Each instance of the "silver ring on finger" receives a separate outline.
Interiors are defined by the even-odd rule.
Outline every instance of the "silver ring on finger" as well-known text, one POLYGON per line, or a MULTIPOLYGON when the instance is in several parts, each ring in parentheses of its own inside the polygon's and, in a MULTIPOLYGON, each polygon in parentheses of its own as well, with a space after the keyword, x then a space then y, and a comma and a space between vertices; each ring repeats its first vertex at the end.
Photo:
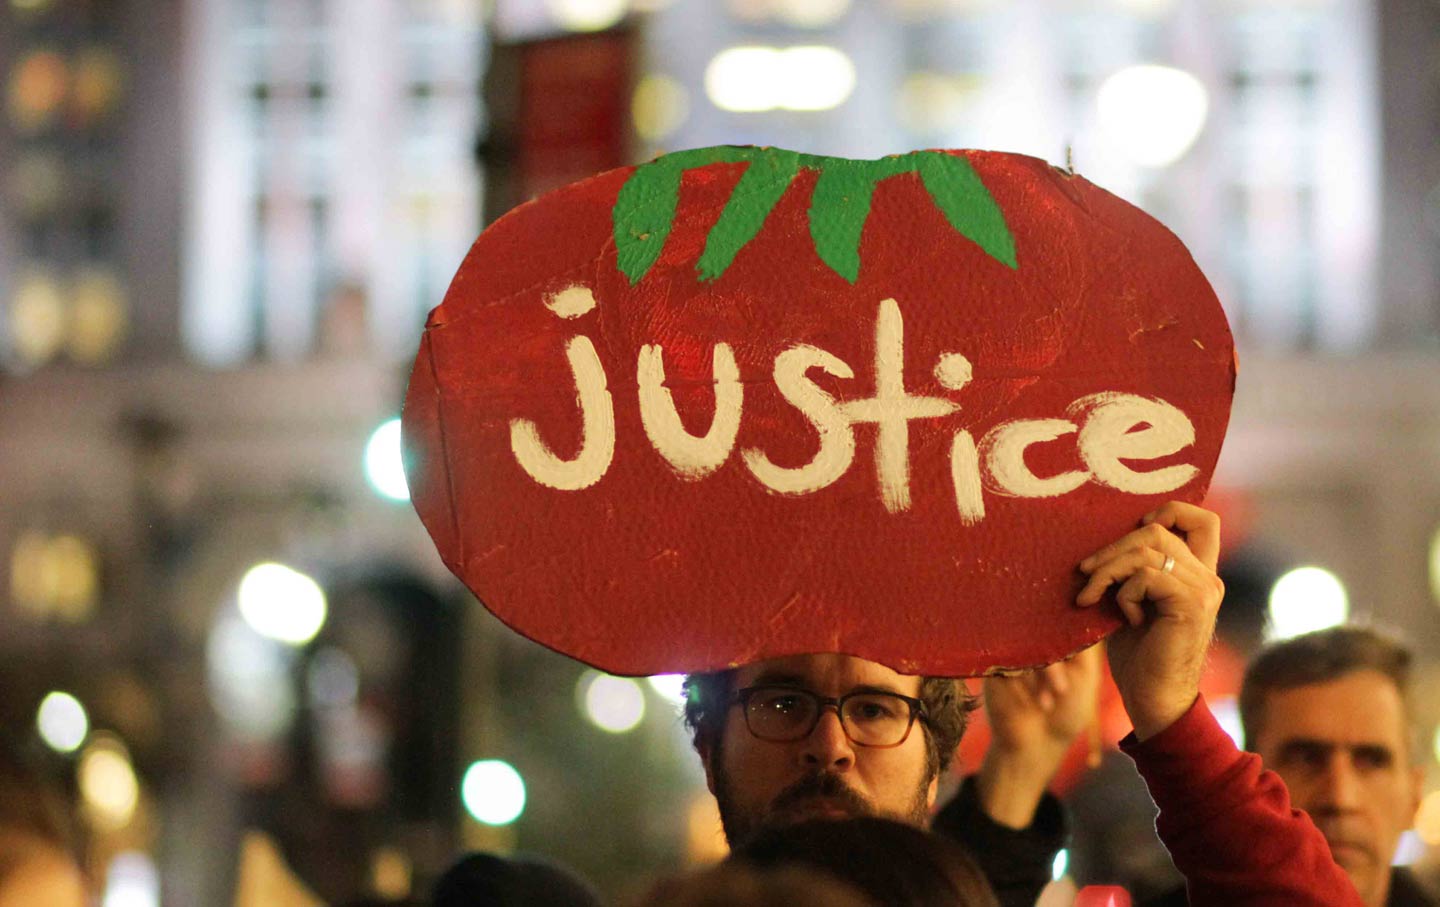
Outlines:
POLYGON ((1161 568, 1160 569, 1163 574, 1171 574, 1173 571, 1176 564, 1175 557, 1167 555, 1161 568))

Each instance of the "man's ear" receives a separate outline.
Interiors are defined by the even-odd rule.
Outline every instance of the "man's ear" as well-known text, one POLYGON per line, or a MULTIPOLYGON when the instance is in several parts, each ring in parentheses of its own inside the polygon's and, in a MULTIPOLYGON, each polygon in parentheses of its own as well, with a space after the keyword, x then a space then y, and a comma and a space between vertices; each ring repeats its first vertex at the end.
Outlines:
POLYGON ((1426 769, 1422 766, 1415 766, 1410 769, 1411 781, 1411 808, 1412 816, 1418 811, 1423 798, 1426 769))
POLYGON ((927 806, 933 811, 934 806, 937 798, 939 782, 940 772, 937 771, 931 779, 927 788, 927 806))

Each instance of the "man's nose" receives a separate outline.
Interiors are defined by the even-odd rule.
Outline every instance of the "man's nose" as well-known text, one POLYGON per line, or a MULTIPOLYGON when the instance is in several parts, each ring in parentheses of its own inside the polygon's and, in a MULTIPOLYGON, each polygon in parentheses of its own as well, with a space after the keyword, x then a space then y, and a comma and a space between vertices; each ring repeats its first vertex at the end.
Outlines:
POLYGON ((800 752, 802 761, 807 768, 818 768, 824 770, 845 770, 853 766, 854 756, 852 745, 845 732, 837 710, 832 706, 823 708, 817 724, 808 737, 804 739, 800 752))
POLYGON ((1360 804, 1359 778, 1348 754, 1342 753, 1334 753, 1328 760, 1320 779, 1322 799, 1325 806, 1338 811, 1346 811, 1359 808, 1360 804))

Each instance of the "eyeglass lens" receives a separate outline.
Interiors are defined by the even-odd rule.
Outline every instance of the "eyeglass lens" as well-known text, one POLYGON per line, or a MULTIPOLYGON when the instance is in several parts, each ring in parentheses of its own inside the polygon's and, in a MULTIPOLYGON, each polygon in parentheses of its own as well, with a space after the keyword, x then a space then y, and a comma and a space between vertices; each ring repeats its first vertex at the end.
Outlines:
MULTIPOLYGON (((798 739, 809 734, 817 722, 821 707, 819 697, 810 691, 778 687, 754 689, 749 696, 746 712, 747 723, 752 733, 761 738, 774 741, 786 741, 798 739)), ((912 722, 911 708, 907 701, 898 696, 884 693, 852 693, 842 698, 840 713, 842 726, 850 739, 857 744, 875 746, 893 745, 903 740, 912 722)))

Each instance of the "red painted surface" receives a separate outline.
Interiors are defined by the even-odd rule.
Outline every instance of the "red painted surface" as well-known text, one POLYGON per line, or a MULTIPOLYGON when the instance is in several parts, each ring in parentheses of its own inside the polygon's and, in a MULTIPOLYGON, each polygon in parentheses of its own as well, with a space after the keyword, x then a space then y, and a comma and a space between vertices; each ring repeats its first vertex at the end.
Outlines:
MULTIPOLYGON (((610 210, 630 167, 574 184, 512 211, 480 236, 429 322, 411 378, 403 420, 413 502, 446 563, 498 617, 528 637, 607 671, 635 674, 719 668, 788 653, 841 650, 909 672, 961 675, 1050 662, 1098 639, 1120 624, 1114 608, 1077 609, 1078 563, 1166 499, 1202 500, 1223 439, 1234 382, 1232 337, 1212 290, 1179 240, 1151 217, 1083 180, 1019 155, 966 151, 1014 234, 1019 267, 1012 271, 949 227, 913 174, 879 183, 861 243, 859 279, 852 286, 821 263, 810 240, 807 213, 815 173, 803 171, 732 266, 713 284, 695 278, 695 259, 745 165, 719 164, 685 174, 677 220, 658 264, 635 286, 617 269, 610 210), (1015 498, 985 491, 985 518, 969 526, 958 517, 949 464, 951 438, 962 428, 979 437, 998 423, 1025 418, 1063 418, 1072 400, 1107 390, 1160 398, 1181 409, 1196 427, 1195 445, 1137 470, 1189 462, 1200 475, 1172 493, 1139 497, 1091 482, 1054 499, 1015 498), (740 450, 759 447, 778 465, 801 466, 816 454, 816 430, 777 391, 771 376, 777 353, 802 341, 830 352, 854 368, 852 380, 809 374, 841 402, 874 396, 876 309, 893 297, 904 317, 906 391, 954 400, 957 413, 909 423, 910 508, 890 513, 878 495, 874 425, 857 424, 855 461, 837 482, 810 494, 783 497, 766 489, 742 464, 740 450), (719 341, 733 347, 745 390, 736 450, 716 472, 698 480, 681 479, 655 450, 640 423, 635 364, 642 344, 662 344, 668 385, 689 431, 703 435, 712 417, 711 349, 719 341), (510 443, 510 420, 530 419, 556 455, 573 456, 580 446, 580 415, 564 345, 575 334, 590 338, 604 367, 615 413, 616 454, 601 480, 577 492, 543 487, 518 465, 510 443), (544 302, 575 283, 591 287, 599 305, 578 319, 561 319, 544 302), (931 370, 948 351, 962 353, 973 365, 972 382, 957 392, 941 387, 931 370)), ((1030 448, 1025 462, 1040 476, 1082 468, 1073 435, 1030 448)))

